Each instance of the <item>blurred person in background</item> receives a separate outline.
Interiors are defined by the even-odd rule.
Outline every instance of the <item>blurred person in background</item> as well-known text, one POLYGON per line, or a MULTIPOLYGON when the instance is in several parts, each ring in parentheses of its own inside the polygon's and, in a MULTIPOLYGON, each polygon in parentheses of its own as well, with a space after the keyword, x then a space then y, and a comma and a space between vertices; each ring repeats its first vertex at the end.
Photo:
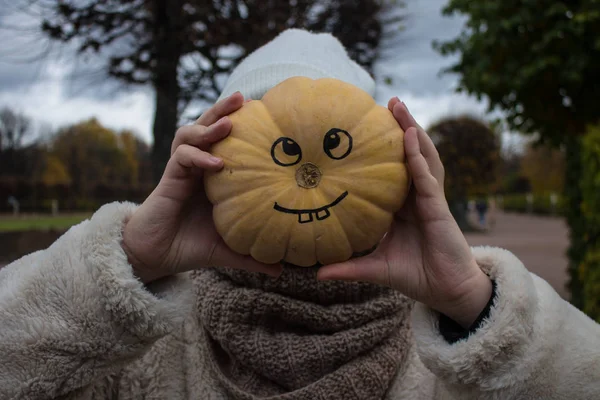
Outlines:
POLYGON ((485 196, 479 196, 475 203, 475 208, 477 212, 479 224, 483 227, 486 227, 486 215, 488 211, 488 202, 485 196))
POLYGON ((246 58, 233 73, 219 101, 192 125, 180 128, 173 141, 171 158, 157 187, 142 204, 114 203, 103 206, 88 220, 72 228, 49 248, 21 258, 0 271, 0 399, 346 399, 600 399, 600 326, 564 300, 542 279, 530 273, 514 255, 502 249, 485 247, 470 248, 449 210, 443 191, 444 170, 434 145, 400 99, 392 98, 387 106, 405 132, 405 153, 413 181, 412 192, 386 237, 373 253, 340 264, 309 268, 263 264, 229 250, 214 229, 211 206, 203 192, 202 171, 222 169, 223 161, 210 156, 210 146, 227 136, 232 127, 228 115, 242 107, 245 99, 260 99, 266 91, 289 77, 336 78, 351 83, 373 95, 376 86, 370 76, 349 58, 340 43, 333 36, 290 29, 246 58))

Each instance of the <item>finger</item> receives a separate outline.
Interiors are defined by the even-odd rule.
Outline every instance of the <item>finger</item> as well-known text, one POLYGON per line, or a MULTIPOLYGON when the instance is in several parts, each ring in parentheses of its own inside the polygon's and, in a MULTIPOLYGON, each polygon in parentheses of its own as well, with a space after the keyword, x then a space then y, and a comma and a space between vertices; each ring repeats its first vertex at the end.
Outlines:
POLYGON ((418 129, 423 130, 423 128, 418 124, 414 118, 410 113, 408 109, 404 103, 400 101, 394 103, 392 111, 394 116, 400 125, 401 128, 405 131, 409 129, 410 127, 414 127, 418 129))
POLYGON ((197 171, 211 170, 216 171, 220 170, 223 166, 223 160, 214 156, 191 145, 184 144, 178 147, 169 161, 165 170, 165 175, 176 178, 186 176, 190 170, 197 171))
POLYGON ((436 179, 442 187, 444 183, 445 170, 438 151, 430 137, 425 131, 421 130, 417 130, 419 144, 421 151, 427 162, 430 170, 432 174, 436 179))
POLYGON ((218 102, 213 106, 206 111, 202 116, 200 116, 196 122, 197 125, 209 126, 215 123, 221 118, 230 114, 237 110, 243 105, 244 101, 244 96, 239 92, 237 92, 232 95, 218 102))
POLYGON ((213 265, 219 267, 227 267, 249 271, 263 273, 277 278, 282 272, 283 268, 280 264, 266 264, 258 261, 249 256, 236 253, 231 250, 222 242, 216 246, 209 260, 207 265, 213 265))
POLYGON ((431 197, 439 195, 440 185, 437 179, 432 174, 425 158, 421 152, 417 129, 412 127, 406 131, 404 140, 405 146, 405 150, 409 171, 412 177, 414 186, 418 194, 428 197, 431 197))
POLYGON ((418 130, 418 135, 421 152, 425 158, 434 177, 441 183, 443 183, 444 175, 444 168, 440 158, 439 153, 433 142, 429 136, 417 122, 411 114, 406 106, 403 102, 397 101, 393 107, 393 114, 403 130, 407 131, 410 127, 414 127, 418 130))
POLYGON ((352 281, 368 282, 383 285, 390 285, 389 275, 386 270, 386 263, 382 261, 378 255, 373 254, 363 257, 351 259, 342 263, 327 265, 320 268, 317 273, 317 280, 329 280, 352 281))
POLYGON ((390 99, 388 103, 388 109, 391 111, 393 111, 393 109, 396 104, 400 102, 399 98, 398 97, 394 97, 390 99))
POLYGON ((231 120, 227 117, 223 117, 218 121, 208 127, 200 125, 189 125, 179 128, 176 133, 171 148, 171 156, 179 146, 186 144, 197 147, 203 150, 208 150, 211 144, 223 139, 225 137, 230 133, 232 126, 231 120))

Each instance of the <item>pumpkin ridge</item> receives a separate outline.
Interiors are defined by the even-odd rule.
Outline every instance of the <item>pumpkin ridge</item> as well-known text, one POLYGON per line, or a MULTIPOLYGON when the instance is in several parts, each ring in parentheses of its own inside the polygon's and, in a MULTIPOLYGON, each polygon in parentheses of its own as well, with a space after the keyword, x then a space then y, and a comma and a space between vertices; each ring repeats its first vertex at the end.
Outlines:
POLYGON ((288 259, 290 250, 291 249, 292 233, 293 227, 297 222, 292 219, 291 218, 289 223, 288 221, 288 231, 286 245, 283 258, 282 261, 284 261, 288 259))
MULTIPOLYGON (((230 225, 227 228, 228 233, 223 235, 224 238, 229 238, 232 234, 236 232, 236 228, 239 224, 244 223, 245 223, 247 219, 251 218, 253 216, 249 213, 244 213, 245 215, 241 216, 243 217, 238 218, 230 225)), ((221 204, 217 205, 217 207, 222 206, 222 202, 221 204)))
MULTIPOLYGON (((261 100, 257 100, 256 106, 261 108, 265 112, 269 119, 265 122, 276 128, 280 135, 283 136, 281 129, 275 121, 268 107, 261 100)), ((257 147, 255 143, 245 140, 245 137, 239 136, 229 136, 236 138, 241 141, 253 147, 257 147)), ((240 115, 244 114, 243 107, 235 113, 234 116, 235 120, 240 115)), ((258 114, 256 111, 252 112, 246 110, 246 113, 258 114)), ((260 137, 260 131, 259 134, 258 136, 260 137)))
POLYGON ((226 139, 229 141, 238 142, 243 143, 243 146, 252 151, 255 155, 260 156, 264 156, 263 151, 256 146, 256 143, 253 143, 243 139, 241 137, 229 135, 226 139))
MULTIPOLYGON (((351 250, 353 247, 348 235, 348 233, 339 218, 336 212, 334 211, 330 217, 334 217, 336 222, 340 227, 342 232, 343 232, 346 243, 351 250)), ((341 190, 339 186, 335 185, 334 184, 332 189, 336 188, 339 192, 341 190)), ((319 260, 319 254, 317 252, 316 257, 318 262, 319 260)), ((324 197, 322 192, 320 192, 320 197, 324 197)), ((315 246, 315 250, 317 250, 317 246, 315 246)), ((345 191, 348 193, 350 192, 345 191)))
MULTIPOLYGON (((397 161, 388 161, 383 163, 372 164, 367 166, 349 167, 349 169, 347 165, 339 165, 340 163, 333 164, 329 171, 328 179, 334 179, 337 181, 341 179, 336 173, 338 169, 342 169, 344 175, 353 176, 357 176, 370 174, 374 174, 372 170, 378 169, 397 168, 398 166, 405 167, 405 163, 397 161)), ((374 177, 369 177, 369 179, 376 180, 387 180, 387 179, 376 176, 374 177)), ((351 165, 356 163, 354 161, 351 165)))
MULTIPOLYGON (((239 195, 237 194, 229 196, 225 199, 218 203, 221 206, 225 206, 228 202, 235 201, 240 201, 240 199, 250 194, 260 190, 264 190, 265 186, 272 186, 280 184, 284 184, 283 183, 281 178, 278 182, 273 182, 249 189, 243 187, 243 194, 239 195)), ((281 189, 283 193, 289 189, 287 187, 285 189, 281 189)), ((285 186, 288 186, 289 186, 286 181, 285 186)))
POLYGON ((381 107, 375 103, 368 111, 364 113, 364 114, 359 120, 356 124, 354 124, 352 128, 347 131, 351 133, 357 128, 355 127, 357 127, 362 124, 363 120, 369 116, 369 114, 375 110, 377 110, 377 107, 381 107))
MULTIPOLYGON (((356 239, 349 242, 354 250, 355 251, 362 251, 373 246, 376 243, 370 243, 371 238, 369 234, 365 234, 363 230, 359 228, 361 232, 361 234, 357 239, 355 234, 351 236, 356 239), (369 244, 366 247, 362 244, 367 243, 369 244)), ((347 224, 349 225, 346 229, 344 223, 340 222, 343 230, 348 233, 347 229, 351 230, 364 225, 370 223, 369 219, 366 215, 359 220, 354 221, 354 225, 347 224)), ((373 206, 373 202, 367 201, 357 195, 353 200, 358 203, 365 203, 373 206)), ((394 213, 387 212, 380 207, 375 206, 374 209, 379 210, 379 212, 385 212, 386 215, 390 215, 390 221, 393 220, 394 213)), ((349 207, 343 210, 346 212, 350 212, 349 208, 353 208, 351 205, 342 206, 342 207, 349 207)), ((370 214, 374 213, 371 210, 370 214)), ((386 230, 390 227, 388 226, 386 230)))
MULTIPOLYGON (((266 221, 257 234, 256 233, 255 239, 250 247, 249 252, 251 254, 264 232, 269 226, 269 222, 278 215, 275 214, 277 213, 272 213, 270 217, 268 217, 266 221)), ((279 192, 277 197, 278 197, 283 193, 287 191, 287 189, 284 189, 279 192)), ((291 238, 291 234, 292 233, 288 234, 288 245, 291 238)), ((286 250, 284 253, 284 259, 287 254, 287 248, 286 246, 286 250)))
MULTIPOLYGON (((354 129, 358 126, 362 124, 363 120, 375 109, 380 107, 373 98, 373 97, 365 93, 364 97, 369 99, 371 103, 371 107, 367 110, 364 113, 357 122, 353 125, 351 129, 344 129, 351 133, 352 133, 354 129)), ((337 80, 334 78, 321 78, 319 79, 315 79, 312 86, 313 90, 317 91, 320 89, 316 87, 320 84, 325 84, 328 82, 332 82, 337 80)), ((346 82, 341 82, 345 86, 353 86, 346 82)))
MULTIPOLYGON (((273 179, 273 181, 268 184, 265 184, 248 189, 246 186, 237 187, 237 190, 234 192, 230 192, 227 197, 218 202, 220 206, 232 201, 239 201, 240 198, 248 195, 256 191, 260 190, 264 190, 265 186, 270 186, 282 184, 284 183, 284 177, 277 174, 278 178, 273 179)), ((288 185, 286 181, 284 185, 288 185)))
POLYGON ((267 218, 267 219, 266 223, 262 226, 258 233, 256 234, 255 239, 249 249, 249 254, 252 255, 253 251, 253 250, 257 245, 257 243, 265 230, 270 225, 268 224, 274 216, 272 213, 271 216, 267 218))
MULTIPOLYGON (((398 123, 393 115, 387 108, 374 104, 361 118, 359 122, 348 131, 352 134, 355 134, 356 128, 363 124, 364 124, 365 119, 370 118, 372 114, 377 114, 390 113, 391 118, 390 122, 391 122, 395 125, 394 127, 390 126, 390 130, 396 128, 402 132, 402 140, 400 140, 401 154, 400 152, 401 160, 399 162, 406 164, 404 152, 404 145, 403 140, 405 132, 400 127, 398 123)), ((365 152, 361 155, 354 154, 352 158, 348 158, 340 161, 347 161, 343 163, 353 161, 350 163, 354 164, 358 161, 362 161, 365 157, 369 158, 373 156, 370 153, 374 150, 378 149, 382 149, 387 150, 388 146, 382 142, 376 149, 370 148, 369 152, 365 152)), ((373 141, 368 141, 369 145, 372 145, 373 141)))
POLYGON ((379 204, 377 204, 367 199, 360 195, 356 192, 352 192, 351 195, 356 199, 363 202, 373 206, 386 213, 394 213, 394 211, 393 210, 389 210, 379 204))
MULTIPOLYGON (((233 232, 238 225, 246 222, 246 220, 252 217, 252 213, 245 211, 240 218, 239 218, 228 227, 228 231, 233 232)), ((218 203, 216 207, 227 207, 229 202, 234 202, 239 199, 239 196, 234 195, 218 203)), ((261 186, 247 191, 243 194, 247 194, 264 188, 264 186, 261 186)), ((246 210, 256 210, 257 207, 253 207, 249 204, 246 210)), ((288 189, 282 189, 281 193, 285 192, 288 189)), ((270 205, 267 209, 271 208, 270 205)), ((246 202, 240 203, 245 204, 246 202)))
POLYGON ((281 137, 285 136, 280 126, 276 123, 271 111, 264 102, 260 101, 261 106, 264 108, 273 126, 276 127, 280 137, 281 137))

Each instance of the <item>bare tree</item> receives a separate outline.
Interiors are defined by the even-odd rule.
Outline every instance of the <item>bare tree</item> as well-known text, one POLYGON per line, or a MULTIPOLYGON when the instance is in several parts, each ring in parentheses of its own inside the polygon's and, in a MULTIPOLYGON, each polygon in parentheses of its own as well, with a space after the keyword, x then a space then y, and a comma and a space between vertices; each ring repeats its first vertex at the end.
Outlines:
POLYGON ((28 117, 5 106, 0 112, 0 152, 19 149, 23 144, 24 139, 32 133, 32 126, 31 121, 28 117))
POLYGON ((184 110, 191 105, 211 104, 219 95, 226 77, 242 58, 287 28, 300 27, 316 31, 331 32, 340 39, 354 59, 370 71, 377 56, 384 24, 399 24, 402 18, 396 13, 388 13, 387 9, 400 7, 402 2, 391 0, 108 0, 101 1, 81 0, 17 0, 25 10, 35 4, 41 11, 41 28, 45 35, 55 41, 75 43, 80 55, 97 55, 103 61, 105 74, 126 84, 151 85, 155 92, 155 113, 153 129, 154 144, 152 158, 155 179, 159 179, 169 156, 170 143, 184 110))

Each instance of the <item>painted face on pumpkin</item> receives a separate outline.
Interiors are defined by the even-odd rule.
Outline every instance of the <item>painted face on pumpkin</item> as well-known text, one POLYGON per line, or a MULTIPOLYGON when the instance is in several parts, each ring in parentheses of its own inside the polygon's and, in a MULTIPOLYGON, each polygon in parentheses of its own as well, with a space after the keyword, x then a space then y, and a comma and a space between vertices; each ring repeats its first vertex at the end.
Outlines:
MULTIPOLYGON (((291 167, 300 164, 295 174, 296 181, 298 185, 306 189, 316 188, 321 181, 322 173, 318 166, 310 162, 302 163, 302 150, 300 145, 295 141, 288 137, 280 137, 273 144, 271 148, 271 156, 275 164, 284 167, 291 167)), ((330 158, 334 160, 341 160, 348 156, 352 150, 353 141, 350 133, 342 129, 332 128, 324 135, 323 142, 323 151, 330 158)), ((309 209, 295 209, 285 207, 275 202, 273 208, 277 211, 289 214, 296 214, 298 218, 298 223, 303 224, 327 219, 331 214, 329 210, 338 204, 348 196, 348 191, 344 191, 334 200, 330 203, 317 208, 309 209)))
POLYGON ((389 110, 377 104, 369 94, 345 82, 328 78, 315 80, 303 77, 292 77, 271 89, 261 99, 248 102, 229 116, 233 128, 228 136, 211 147, 211 154, 224 159, 224 168, 217 172, 204 172, 205 193, 213 206, 213 220, 217 231, 232 250, 266 263, 286 262, 298 266, 324 265, 348 259, 354 254, 373 248, 385 234, 408 193, 408 172, 404 161, 403 132, 389 110))

